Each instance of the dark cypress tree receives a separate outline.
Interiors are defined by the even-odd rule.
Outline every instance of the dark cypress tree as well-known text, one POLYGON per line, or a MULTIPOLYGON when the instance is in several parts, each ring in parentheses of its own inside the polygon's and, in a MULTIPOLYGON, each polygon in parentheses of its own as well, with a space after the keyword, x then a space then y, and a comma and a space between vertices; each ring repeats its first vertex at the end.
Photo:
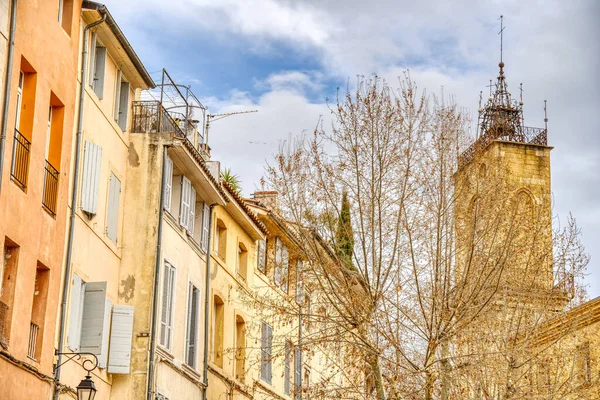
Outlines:
POLYGON ((341 208, 336 231, 336 251, 338 256, 346 267, 352 269, 354 268, 352 259, 353 255, 354 240, 350 211, 350 202, 349 202, 347 193, 345 190, 342 195, 342 199, 341 208))

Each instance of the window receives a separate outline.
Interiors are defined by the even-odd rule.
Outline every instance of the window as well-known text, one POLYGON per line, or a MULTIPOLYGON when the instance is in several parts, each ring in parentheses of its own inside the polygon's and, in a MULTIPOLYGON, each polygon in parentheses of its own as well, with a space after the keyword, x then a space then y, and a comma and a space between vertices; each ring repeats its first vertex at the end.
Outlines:
POLYGON ((10 334, 10 328, 12 317, 12 311, 16 286, 16 281, 19 253, 19 246, 14 243, 10 239, 6 238, 4 244, 2 259, 0 263, 0 343, 7 345, 10 334))
POLYGON ((164 209, 170 212, 171 210, 171 201, 173 189, 173 162, 167 155, 165 159, 164 174, 164 180, 165 178, 164 187, 164 209))
POLYGON ((242 280, 247 281, 247 262, 248 254, 246 246, 241 242, 238 243, 237 265, 237 271, 238 275, 242 280))
POLYGON ((102 147, 91 142, 85 141, 81 197, 81 209, 90 219, 97 213, 98 195, 99 188, 102 153, 102 147))
POLYGON ((111 172, 109 182, 107 209, 106 232, 109 239, 117 244, 118 238, 119 205, 121 189, 121 183, 114 173, 111 172))
POLYGON ((592 371, 591 367, 590 346, 589 342, 584 342, 576 347, 575 358, 575 383, 581 385, 585 385, 591 383, 591 375, 592 371))
POLYGON ((105 71, 106 63, 106 48, 102 46, 100 42, 98 41, 96 33, 92 33, 91 45, 90 74, 89 83, 99 99, 103 99, 105 71))
POLYGON ((222 368, 223 366, 223 342, 224 320, 224 303, 222 299, 218 296, 214 296, 213 307, 213 362, 218 366, 222 368))
POLYGON ((20 130, 21 111, 23 96, 23 89, 25 77, 24 71, 20 71, 19 76, 19 81, 17 89, 16 110, 15 129, 20 130))
POLYGON ((129 100, 130 88, 130 84, 125 80, 121 71, 119 70, 117 74, 115 85, 114 113, 114 119, 118 124, 122 131, 126 131, 129 106, 128 107, 129 100))
POLYGON ((245 374, 245 359, 246 337, 246 328, 244 319, 238 315, 236 317, 236 357, 235 372, 235 376, 239 381, 244 382, 245 374))
POLYGON ((290 370, 292 345, 287 339, 285 342, 285 346, 284 353, 285 351, 284 368, 284 394, 290 395, 291 388, 291 384, 290 379, 291 381, 290 370))
POLYGON ((71 30, 73 10, 73 0, 59 0, 58 15, 58 23, 60 24, 67 34, 71 35, 71 30))
POLYGON ((297 400, 301 399, 302 383, 302 351, 300 346, 296 346, 294 349, 294 399, 297 400))
POLYGON ((221 219, 217 219, 216 227, 216 231, 214 243, 214 249, 219 257, 224 261, 226 260, 227 236, 227 231, 226 227, 224 223, 221 219))
POLYGON ((276 239, 275 267, 274 276, 274 281, 276 285, 280 287, 283 291, 287 293, 288 287, 288 280, 289 258, 288 249, 286 245, 284 245, 278 236, 276 239))
POLYGON ((193 234, 194 230, 195 209, 196 199, 196 193, 192 186, 190 181, 186 177, 182 175, 181 190, 180 217, 180 225, 188 231, 188 233, 193 234))
POLYGON ((60 175, 59 171, 61 159, 63 128, 64 106, 55 94, 51 92, 50 99, 50 105, 48 111, 48 119, 46 136, 45 153, 44 188, 42 201, 43 207, 50 215, 55 216, 57 211, 58 185, 60 175))
POLYGON ((187 332, 186 335, 186 364, 193 368, 196 368, 197 348, 197 342, 198 336, 197 332, 198 328, 199 303, 200 293, 199 289, 195 287, 192 283, 189 283, 188 298, 187 332))
POLYGON ((110 317, 112 304, 106 295, 107 282, 84 282, 78 275, 73 274, 71 289, 68 342, 69 347, 76 352, 88 352, 94 354, 98 357, 99 365, 104 368, 107 364, 110 326, 110 317))
POLYGON ((270 384, 272 383, 272 327, 263 320, 261 328, 261 379, 266 382, 270 384))
POLYGON ((38 262, 35 278, 31 316, 28 352, 27 354, 29 358, 38 361, 40 356, 43 342, 44 331, 46 311, 46 307, 49 279, 49 269, 38 262))
POLYGON ((163 283, 162 292, 162 299, 161 303, 162 307, 161 312, 160 345, 169 350, 172 348, 173 324, 175 286, 176 278, 176 269, 165 260, 164 265, 163 283))
POLYGON ((258 270, 265 274, 266 274, 266 253, 267 241, 265 240, 259 240, 257 246, 257 266, 258 270))

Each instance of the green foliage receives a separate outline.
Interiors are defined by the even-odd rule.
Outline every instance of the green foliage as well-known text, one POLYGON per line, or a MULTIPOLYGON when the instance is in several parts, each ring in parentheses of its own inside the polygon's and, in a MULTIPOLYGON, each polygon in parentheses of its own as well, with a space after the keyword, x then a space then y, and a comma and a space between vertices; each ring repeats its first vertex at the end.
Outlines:
POLYGON ((240 180, 238 175, 232 173, 230 168, 225 168, 221 173, 221 180, 229 184, 234 191, 239 195, 241 195, 241 180, 240 180))
POLYGON ((354 269, 352 258, 353 257, 354 239, 350 211, 350 202, 349 202, 347 193, 345 190, 342 195, 342 200, 339 218, 337 225, 335 241, 337 254, 347 268, 354 269))

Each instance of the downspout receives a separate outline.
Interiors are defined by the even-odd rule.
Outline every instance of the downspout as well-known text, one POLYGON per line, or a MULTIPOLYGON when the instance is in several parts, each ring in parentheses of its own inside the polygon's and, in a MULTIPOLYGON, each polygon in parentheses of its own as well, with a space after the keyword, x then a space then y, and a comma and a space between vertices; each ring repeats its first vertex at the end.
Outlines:
POLYGON ((1 193, 3 172, 5 147, 7 128, 7 123, 9 108, 9 102, 12 72, 13 66, 14 50, 16 23, 16 12, 18 0, 12 0, 9 38, 9 42, 7 64, 5 80, 4 97, 4 103, 2 121, 2 126, 0 136, 0 191, 1 193))
POLYGON ((163 146, 163 165, 161 177, 161 189, 159 215, 157 234, 158 235, 157 242, 154 281, 154 286, 152 306, 152 318, 150 336, 150 354, 148 375, 147 382, 147 400, 153 400, 153 394, 155 361, 156 343, 156 332, 158 308, 158 296, 160 281, 160 273, 162 257, 162 233, 164 209, 166 179, 165 181, 166 170, 167 146, 163 146))
POLYGON ((209 207, 210 210, 209 215, 209 226, 207 255, 205 283, 205 310, 204 333, 204 353, 203 376, 203 382, 204 386, 203 393, 203 400, 207 400, 208 378, 208 345, 209 323, 209 302, 210 280, 211 252, 212 221, 214 204, 209 207))
POLYGON ((82 133, 85 86, 86 82, 85 78, 87 74, 87 58, 88 36, 89 30, 103 23, 106 19, 106 10, 103 5, 97 9, 103 17, 99 20, 87 25, 84 29, 83 36, 82 63, 77 123, 77 131, 76 138, 73 186, 71 201, 70 221, 65 268, 60 316, 59 335, 57 367, 55 373, 55 384, 53 398, 57 400, 59 394, 57 385, 60 380, 60 376, 62 356, 61 354, 64 344, 67 299, 68 299, 72 255, 74 235, 74 226, 76 217, 79 171, 80 152, 82 133))

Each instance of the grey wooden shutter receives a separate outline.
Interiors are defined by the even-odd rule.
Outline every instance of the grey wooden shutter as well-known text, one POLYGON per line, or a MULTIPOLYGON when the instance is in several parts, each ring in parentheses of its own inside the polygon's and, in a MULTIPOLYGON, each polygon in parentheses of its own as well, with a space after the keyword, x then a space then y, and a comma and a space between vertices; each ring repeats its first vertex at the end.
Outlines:
POLYGON ((209 228, 210 214, 210 207, 205 203, 204 202, 203 209, 203 218, 202 225, 203 223, 202 236, 202 249, 207 252, 208 248, 209 232, 210 226, 209 228))
POLYGON ((118 123, 120 127, 123 131, 127 131, 127 125, 129 106, 130 84, 127 82, 120 82, 120 97, 118 115, 118 123))
POLYGON ((261 379, 265 381, 270 383, 269 370, 268 363, 270 362, 269 358, 268 343, 268 338, 269 334, 268 331, 269 325, 263 321, 261 328, 261 379))
POLYGON ((180 218, 180 225, 185 228, 187 228, 188 224, 190 208, 190 195, 191 183, 186 177, 182 175, 181 190, 180 218))
POLYGON ((82 182, 81 197, 81 210, 91 216, 95 215, 97 211, 98 196, 100 176, 102 155, 102 147, 86 140, 85 144, 82 182))
POLYGON ((167 313, 168 313, 169 278, 170 275, 169 270, 169 266, 165 261, 163 271, 163 283, 161 305, 161 311, 160 334, 160 344, 166 347, 167 327, 168 317, 167 313))
POLYGON ((268 353, 267 372, 268 382, 271 383, 272 381, 272 331, 272 327, 269 325, 267 325, 267 349, 268 353))
POLYGON ((104 87, 105 72, 106 62, 106 48, 97 46, 95 49, 94 75, 94 79, 93 88, 95 92, 99 99, 103 99, 104 87))
POLYGON ((172 160, 168 157, 166 157, 165 162, 165 183, 164 188, 165 192, 164 197, 164 210, 170 211, 171 204, 172 190, 172 182, 173 164, 172 160))
POLYGON ((175 283, 175 268, 165 262, 165 274, 163 282, 163 295, 162 304, 161 327, 161 339, 160 343, 168 349, 171 349, 173 324, 173 303, 175 283))
POLYGON ((96 355, 101 355, 102 351, 106 302, 106 292, 107 282, 88 282, 85 286, 85 294, 83 314, 81 328, 80 351, 92 353, 96 355))
POLYGON ((279 286, 281 282, 281 278, 282 256, 282 248, 283 244, 278 236, 276 239, 275 263, 274 277, 273 278, 276 285, 279 286))
POLYGON ((115 90, 114 103, 113 116, 114 120, 118 122, 119 120, 120 103, 121 97, 121 88, 122 72, 118 69, 115 84, 115 90))
POLYGON ((190 183, 190 197, 189 195, 190 201, 188 223, 187 229, 192 236, 194 232, 195 214, 196 193, 190 183))
POLYGON ((111 299, 105 299, 104 317, 103 319, 102 338, 100 354, 98 356, 98 363, 99 367, 103 368, 107 367, 109 347, 109 341, 111 320, 111 316, 112 304, 111 299))
POLYGON ((121 183, 117 177, 111 172, 109 183, 109 190, 107 208, 106 233, 109 239, 116 243, 118 238, 117 238, 119 214, 119 204, 121 189, 121 183))
POLYGON ((296 301, 299 305, 300 304, 302 303, 303 295, 303 261, 299 260, 297 261, 296 270, 296 301))
POLYGON ((302 352, 300 347, 296 345, 294 353, 294 399, 301 399, 302 375, 302 352))
POLYGON ((130 371, 131 349, 132 345, 133 325, 134 310, 133 306, 123 305, 114 305, 112 313, 112 326, 110 338, 110 346, 108 370, 109 373, 124 374, 128 374, 130 371))
POLYGON ((288 282, 289 260, 289 254, 287 246, 283 245, 282 248, 282 264, 281 268, 280 287, 281 287, 283 291, 287 292, 288 286, 288 282))
POLYGON ((199 290, 190 283, 189 290, 188 313, 188 324, 186 358, 186 363, 190 366, 196 368, 197 339, 198 304, 199 294, 199 290))
POLYGON ((90 55, 89 66, 88 84, 93 88, 94 86, 95 63, 96 51, 95 51, 97 43, 97 37, 96 32, 92 32, 91 36, 89 52, 90 55))
POLYGON ((81 326, 81 314, 82 308, 81 303, 83 302, 84 298, 82 291, 85 287, 83 282, 79 276, 75 274, 73 274, 71 286, 70 311, 69 312, 69 327, 67 340, 69 348, 70 348, 74 351, 78 351, 80 346, 81 326))
POLYGON ((285 346, 284 375, 284 394, 289 395, 290 393, 290 374, 291 352, 291 347, 290 343, 287 339, 285 342, 285 346))
POLYGON ((265 273, 266 271, 266 241, 264 240, 259 240, 258 243, 258 268, 261 272, 265 273))

